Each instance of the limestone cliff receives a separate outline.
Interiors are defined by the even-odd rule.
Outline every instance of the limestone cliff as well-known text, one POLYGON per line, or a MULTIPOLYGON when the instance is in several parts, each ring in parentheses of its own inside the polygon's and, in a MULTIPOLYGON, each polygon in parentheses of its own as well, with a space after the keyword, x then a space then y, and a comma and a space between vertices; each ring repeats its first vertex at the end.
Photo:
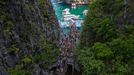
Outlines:
POLYGON ((60 30, 58 22, 56 19, 52 6, 49 0, 1 0, 0 3, 0 75, 42 75, 44 74, 44 70, 56 60, 58 52, 58 44, 60 37, 60 30))

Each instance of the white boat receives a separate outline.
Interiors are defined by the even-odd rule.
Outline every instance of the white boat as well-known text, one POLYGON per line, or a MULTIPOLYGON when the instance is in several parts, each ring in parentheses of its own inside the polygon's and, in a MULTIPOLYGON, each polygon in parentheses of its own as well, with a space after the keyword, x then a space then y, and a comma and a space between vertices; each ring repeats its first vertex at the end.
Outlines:
POLYGON ((89 10, 84 10, 83 13, 83 15, 87 15, 88 11, 89 10))
POLYGON ((76 4, 74 2, 71 7, 72 9, 76 9, 76 4))
POLYGON ((67 8, 63 10, 62 15, 72 14, 70 12, 70 10, 71 9, 67 8))
POLYGON ((69 21, 71 19, 75 19, 75 20, 79 19, 79 14, 78 16, 76 15, 71 14, 67 15, 64 15, 63 18, 64 21, 69 21))
POLYGON ((79 15, 75 15, 70 13, 70 9, 66 8, 67 9, 64 9, 62 13, 63 17, 63 21, 69 21, 71 19, 77 19, 75 20, 79 19, 79 15))

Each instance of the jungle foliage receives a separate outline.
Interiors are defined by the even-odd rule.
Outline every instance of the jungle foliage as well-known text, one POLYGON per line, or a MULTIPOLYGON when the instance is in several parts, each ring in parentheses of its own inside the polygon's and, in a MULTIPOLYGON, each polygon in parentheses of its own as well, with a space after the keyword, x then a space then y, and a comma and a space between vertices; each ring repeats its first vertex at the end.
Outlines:
POLYGON ((134 73, 133 74, 134 68, 133 70, 134 64, 134 20, 134 1, 132 0, 97 0, 90 5, 89 11, 85 20, 81 37, 80 42, 76 50, 78 57, 78 59, 81 65, 82 69, 83 75, 133 75, 134 73))

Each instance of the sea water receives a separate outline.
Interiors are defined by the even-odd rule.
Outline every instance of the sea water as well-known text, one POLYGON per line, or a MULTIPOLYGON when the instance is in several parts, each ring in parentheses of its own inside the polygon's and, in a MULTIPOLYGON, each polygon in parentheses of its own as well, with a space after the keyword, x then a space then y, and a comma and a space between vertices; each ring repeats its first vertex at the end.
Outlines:
MULTIPOLYGON (((58 1, 56 0, 51 0, 53 7, 55 11, 56 17, 57 15, 57 20, 58 18, 59 22, 62 22, 62 16, 63 18, 62 14, 63 10, 67 8, 71 9, 70 10, 70 13, 75 15, 79 15, 80 17, 78 18, 83 19, 85 18, 85 15, 83 13, 84 10, 88 10, 89 6, 87 5, 80 5, 76 7, 78 8, 73 9, 70 7, 72 6, 64 3, 58 3, 58 1)), ((61 28, 62 28, 64 33, 67 34, 69 31, 69 27, 65 28, 61 26, 61 28)), ((79 25, 78 29, 81 30, 81 28, 79 25)))

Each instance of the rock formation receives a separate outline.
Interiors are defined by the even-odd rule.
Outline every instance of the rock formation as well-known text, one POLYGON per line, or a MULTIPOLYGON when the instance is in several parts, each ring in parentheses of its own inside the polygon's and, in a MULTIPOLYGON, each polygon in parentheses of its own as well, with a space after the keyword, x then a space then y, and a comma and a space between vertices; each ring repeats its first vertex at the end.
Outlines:
POLYGON ((0 3, 0 75, 43 75, 45 74, 44 69, 46 69, 46 67, 52 64, 56 60, 58 52, 58 43, 61 36, 61 31, 59 27, 58 21, 57 21, 51 4, 49 0, 1 0, 0 3))

